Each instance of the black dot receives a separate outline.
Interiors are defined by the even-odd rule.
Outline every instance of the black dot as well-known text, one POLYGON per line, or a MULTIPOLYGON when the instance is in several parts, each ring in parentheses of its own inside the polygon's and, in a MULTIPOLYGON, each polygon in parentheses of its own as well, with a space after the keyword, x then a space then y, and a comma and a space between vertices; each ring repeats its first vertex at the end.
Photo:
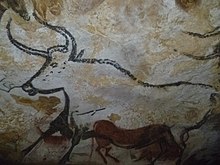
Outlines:
POLYGON ((53 68, 58 66, 58 63, 56 62, 52 63, 49 65, 53 68))
POLYGON ((65 69, 65 67, 61 68, 64 69, 65 69))
POLYGON ((50 73, 53 73, 53 71, 50 71, 50 73))
POLYGON ((172 49, 176 52, 177 52, 177 49, 172 49))

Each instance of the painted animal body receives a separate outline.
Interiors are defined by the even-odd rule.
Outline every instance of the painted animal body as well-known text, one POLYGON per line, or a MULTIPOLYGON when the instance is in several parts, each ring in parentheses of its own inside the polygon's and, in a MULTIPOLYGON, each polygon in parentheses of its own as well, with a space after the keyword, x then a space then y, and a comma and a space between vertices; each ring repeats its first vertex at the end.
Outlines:
MULTIPOLYGON (((68 146, 70 139, 64 136, 52 135, 50 136, 44 137, 43 141, 44 141, 45 144, 52 146, 58 146, 62 145, 64 146, 68 146)), ((42 135, 44 133, 37 125, 36 127, 40 135, 42 135)))
POLYGON ((108 153, 111 149, 111 144, 112 144, 118 147, 128 149, 141 149, 148 146, 152 144, 159 144, 160 148, 160 152, 151 163, 154 164, 154 163, 160 156, 166 152, 168 146, 170 146, 174 144, 177 146, 179 145, 176 143, 172 134, 169 127, 165 125, 159 124, 155 124, 135 129, 125 129, 117 127, 116 125, 111 122, 107 120, 99 120, 94 123, 93 128, 95 128, 91 131, 86 132, 81 139, 95 138, 96 141, 98 146, 96 150, 102 158, 105 163, 107 163, 107 161, 105 157, 106 156, 113 158, 116 162, 120 161, 108 153), (105 149, 105 156, 101 153, 101 149, 105 149))

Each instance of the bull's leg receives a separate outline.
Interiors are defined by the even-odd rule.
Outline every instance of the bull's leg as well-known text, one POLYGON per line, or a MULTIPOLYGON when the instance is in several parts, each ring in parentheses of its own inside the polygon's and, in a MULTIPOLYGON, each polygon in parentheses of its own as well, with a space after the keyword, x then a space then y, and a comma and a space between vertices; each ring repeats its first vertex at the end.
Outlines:
POLYGON ((30 153, 31 150, 43 139, 43 136, 40 136, 34 143, 25 149, 21 151, 23 155, 24 156, 25 156, 29 153, 30 153))
POLYGON ((113 147, 109 147, 107 148, 106 149, 105 156, 108 156, 112 158, 115 162, 119 163, 120 161, 116 158, 109 154, 109 152, 112 148, 113 147))
POLYGON ((48 136, 50 136, 56 132, 57 131, 51 128, 49 128, 46 132, 42 133, 42 135, 31 145, 25 149, 23 150, 22 151, 23 156, 25 156, 29 153, 30 153, 33 148, 43 139, 48 136))
POLYGON ((99 145, 96 149, 96 150, 98 153, 102 158, 105 164, 107 164, 107 161, 105 157, 104 156, 101 151, 101 147, 99 145))

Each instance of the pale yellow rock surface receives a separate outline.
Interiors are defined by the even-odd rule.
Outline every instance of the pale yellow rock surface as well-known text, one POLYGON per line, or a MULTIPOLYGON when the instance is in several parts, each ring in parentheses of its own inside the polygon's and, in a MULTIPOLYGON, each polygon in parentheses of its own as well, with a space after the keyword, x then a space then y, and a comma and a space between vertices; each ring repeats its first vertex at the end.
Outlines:
MULTIPOLYGON (((219 69, 218 65, 219 59, 215 59, 203 61, 196 60, 186 57, 184 53, 192 54, 198 56, 205 56, 213 52, 214 46, 219 43, 220 35, 202 39, 183 33, 183 31, 190 31, 203 34, 212 31, 215 27, 220 26, 220 0, 209 1, 203 0, 199 2, 189 1, 181 1, 186 3, 184 10, 172 0, 124 0, 58 0, 54 1, 48 0, 36 0, 30 1, 24 0, 30 17, 30 21, 25 21, 11 9, 7 10, 2 17, 0 25, 0 81, 0 137, 1 141, 0 150, 6 157, 20 159, 19 151, 27 147, 35 141, 39 135, 35 127, 36 121, 45 131, 50 121, 57 117, 63 109, 64 103, 64 97, 61 92, 48 95, 39 94, 31 97, 20 88, 16 88, 7 93, 9 87, 22 85, 41 67, 45 60, 36 56, 31 56, 16 48, 8 39, 6 26, 10 18, 12 18, 11 31, 14 38, 20 42, 34 49, 45 50, 49 47, 65 43, 64 37, 56 32, 38 23, 31 14, 35 10, 41 18, 53 25, 65 27, 75 38, 78 51, 85 49, 84 58, 110 59, 115 61, 128 70, 140 80, 153 84, 163 84, 181 81, 213 85, 217 89, 188 85, 182 85, 174 87, 158 88, 148 88, 141 85, 110 65, 98 65, 67 62, 69 54, 57 52, 53 54, 53 62, 58 65, 54 68, 50 66, 38 77, 33 80, 33 85, 40 89, 49 89, 64 87, 70 98, 70 112, 77 110, 81 113, 100 108, 107 109, 91 114, 77 116, 74 112, 75 121, 80 125, 89 125, 89 129, 93 129, 94 122, 98 120, 109 120, 116 123, 120 128, 132 129, 152 124, 165 124, 172 127, 171 129, 177 142, 180 142, 179 136, 183 128, 199 122, 210 108, 210 95, 219 90, 219 69)), ((28 162, 58 162, 68 148, 62 146, 49 148, 44 141, 22 160, 28 162)), ((95 150, 91 159, 89 157, 91 146, 91 140, 83 140, 74 148, 69 163, 78 164, 104 164, 102 159, 95 150)), ((114 146, 111 152, 123 165, 135 164, 139 165, 146 164, 146 159, 135 162, 130 158, 131 151, 114 146)), ((204 137, 198 136, 193 131, 187 152, 189 153, 201 144, 205 143, 204 137)), ((167 165, 175 164, 175 160, 160 160, 156 164, 167 165)), ((108 158, 108 164, 115 164, 114 160, 108 158)), ((218 107, 215 114, 219 112, 218 107)), ((202 130, 199 134, 204 134, 202 130)))

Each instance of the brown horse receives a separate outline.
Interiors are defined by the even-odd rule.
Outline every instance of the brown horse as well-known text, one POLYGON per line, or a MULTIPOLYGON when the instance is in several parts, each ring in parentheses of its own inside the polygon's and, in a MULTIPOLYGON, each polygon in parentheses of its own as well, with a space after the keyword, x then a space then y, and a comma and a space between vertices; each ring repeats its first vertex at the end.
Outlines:
MULTIPOLYGON (((170 130, 170 127, 167 126, 162 124, 154 124, 139 128, 133 129, 125 129, 117 127, 115 124, 109 121, 105 120, 99 120, 94 123, 93 127, 94 129, 85 133, 82 137, 82 139, 95 138, 96 142, 98 146, 96 150, 106 164, 107 164, 107 161, 105 157, 106 156, 111 157, 115 162, 119 162, 119 160, 108 153, 111 149, 111 144, 112 144, 118 147, 128 149, 142 149, 154 144, 158 144, 160 150, 155 159, 151 161, 151 165, 152 164, 165 153, 166 153, 168 147, 174 147, 179 149, 176 151, 180 153, 180 149, 181 150, 179 146, 176 142, 170 130), (105 149, 105 156, 101 153, 101 149, 105 149)), ((92 156, 92 152, 91 150, 91 154, 92 156)))

